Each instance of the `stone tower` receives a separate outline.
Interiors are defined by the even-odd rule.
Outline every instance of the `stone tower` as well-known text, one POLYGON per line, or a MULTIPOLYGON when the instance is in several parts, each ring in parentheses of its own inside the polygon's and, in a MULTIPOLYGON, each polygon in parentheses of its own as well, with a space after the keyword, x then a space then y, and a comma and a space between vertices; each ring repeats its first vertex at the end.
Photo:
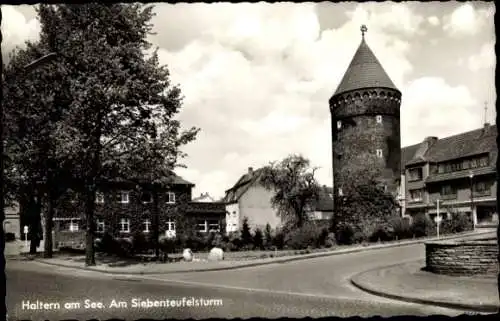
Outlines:
POLYGON ((399 185, 401 174, 400 112, 401 93, 395 86, 365 41, 366 25, 361 27, 362 37, 361 42, 337 89, 329 101, 332 125, 333 172, 335 196, 343 195, 342 187, 346 179, 350 179, 349 174, 353 168, 377 167, 380 183, 387 187, 387 191, 396 195, 399 185))

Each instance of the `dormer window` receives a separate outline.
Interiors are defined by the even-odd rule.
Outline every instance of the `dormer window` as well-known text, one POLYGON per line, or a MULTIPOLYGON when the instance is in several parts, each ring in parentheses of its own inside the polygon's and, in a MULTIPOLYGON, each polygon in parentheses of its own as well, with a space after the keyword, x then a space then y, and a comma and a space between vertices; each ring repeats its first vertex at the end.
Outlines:
POLYGON ((381 115, 377 115, 376 118, 376 122, 379 124, 383 123, 382 122, 382 116, 381 115))
POLYGON ((383 153, 382 149, 377 149, 376 152, 377 157, 381 158, 383 157, 383 153))

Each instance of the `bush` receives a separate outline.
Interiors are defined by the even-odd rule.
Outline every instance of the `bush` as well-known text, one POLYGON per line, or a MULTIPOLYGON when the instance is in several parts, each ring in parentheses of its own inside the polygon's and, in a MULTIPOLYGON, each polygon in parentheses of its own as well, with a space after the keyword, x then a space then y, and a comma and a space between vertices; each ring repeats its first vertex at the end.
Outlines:
POLYGON ((15 241, 16 237, 15 239, 15 234, 11 232, 7 232, 6 234, 5 232, 5 242, 11 242, 15 241))
POLYGON ((325 242, 325 247, 328 248, 334 247, 336 244, 336 238, 334 233, 330 232, 327 237, 326 241, 325 242))
POLYGON ((241 233, 241 238, 243 245, 249 245, 253 242, 251 232, 248 222, 248 218, 246 217, 243 219, 243 223, 241 233))
POLYGON ((256 230, 253 237, 253 243, 256 249, 262 250, 264 249, 264 245, 263 234, 261 230, 260 229, 256 229, 256 230))
POLYGON ((375 228, 374 232, 370 235, 369 240, 371 242, 378 242, 379 240, 384 242, 389 241, 395 239, 395 232, 393 227, 389 224, 383 224, 375 228))
POLYGON ((418 237, 423 237, 432 235, 435 230, 435 223, 429 218, 424 214, 420 214, 416 215, 411 226, 411 229, 413 236, 418 237))
POLYGON ((117 244, 118 246, 115 253, 112 253, 122 257, 129 257, 133 256, 134 252, 133 243, 132 239, 126 238, 121 238, 117 240, 117 244))
POLYGON ((268 223, 265 228, 264 233, 264 247, 267 249, 271 249, 273 245, 273 241, 272 230, 270 224, 268 223))
POLYGON ((389 225, 393 228, 394 232, 394 237, 396 240, 403 239, 412 238, 413 234, 412 232, 410 223, 408 218, 396 217, 393 218, 389 220, 389 225))
POLYGON ((154 249, 154 245, 150 237, 145 235, 141 232, 135 232, 132 238, 132 243, 133 251, 136 253, 145 253, 149 251, 150 250, 154 249))
POLYGON ((441 224, 441 229, 443 234, 448 233, 458 233, 474 229, 473 228, 473 222, 469 215, 465 213, 457 212, 452 212, 450 219, 443 220, 441 224))
MULTIPOLYGON (((345 245, 349 245, 355 243, 355 229, 349 224, 339 223, 336 227, 335 234, 337 243, 340 244, 345 245)), ((359 239, 359 235, 358 234, 357 239, 359 239)))
POLYGON ((312 222, 307 222, 300 228, 292 230, 285 235, 285 245, 292 249, 300 250, 310 248, 316 248, 324 244, 328 235, 328 230, 320 227, 312 222))
POLYGON ((118 250, 118 244, 114 238, 107 232, 105 232, 99 242, 96 242, 96 251, 103 252, 109 254, 115 254, 118 250))
POLYGON ((285 233, 282 231, 277 231, 275 234, 275 235, 272 242, 273 246, 274 247, 280 250, 284 249, 285 245, 285 233))
POLYGON ((223 244, 223 238, 221 234, 220 233, 216 233, 213 238, 211 243, 212 247, 217 247, 222 248, 223 244))
POLYGON ((165 254, 169 254, 174 252, 178 244, 178 239, 170 238, 168 238, 164 236, 161 236, 159 240, 159 248, 161 252, 165 254))

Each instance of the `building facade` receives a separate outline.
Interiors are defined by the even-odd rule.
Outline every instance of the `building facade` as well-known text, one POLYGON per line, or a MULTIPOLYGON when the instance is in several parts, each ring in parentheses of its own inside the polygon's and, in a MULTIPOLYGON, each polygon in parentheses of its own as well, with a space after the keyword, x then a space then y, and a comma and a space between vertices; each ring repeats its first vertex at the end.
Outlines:
POLYGON ((420 213, 425 214, 432 218, 436 218, 439 204, 439 212, 445 219, 453 212, 462 212, 470 216, 476 226, 486 226, 498 224, 498 212, 496 206, 496 192, 497 188, 496 173, 496 163, 498 152, 496 141, 497 130, 496 125, 485 124, 483 128, 440 139, 436 137, 427 137, 423 142, 402 149, 404 169, 404 200, 403 215, 412 217, 420 213))
MULTIPOLYGON (((249 226, 253 230, 258 229, 264 229, 268 223, 272 229, 283 227, 283 221, 279 216, 277 211, 272 205, 272 198, 275 192, 264 187, 260 182, 263 168, 254 170, 251 166, 246 173, 242 175, 238 181, 230 189, 226 190, 225 196, 223 200, 226 204, 226 232, 232 232, 241 231, 244 218, 247 217, 249 226)), ((324 186, 320 190, 319 199, 314 208, 310 210, 309 217, 313 220, 329 220, 333 215, 333 188, 324 186)))
POLYGON ((350 169, 354 167, 362 167, 370 166, 375 168, 381 173, 378 181, 385 186, 387 190, 396 195, 399 191, 401 175, 400 103, 402 95, 387 74, 374 54, 365 41, 364 34, 366 27, 362 26, 362 40, 336 91, 329 101, 332 126, 332 156, 334 193, 339 198, 343 195, 342 185, 356 178, 349 176, 350 169))
MULTIPOLYGON (((206 233, 210 231, 220 231, 224 229, 225 205, 219 202, 192 202, 192 189, 195 185, 176 175, 169 189, 156 189, 145 183, 138 188, 136 184, 125 181, 101 184, 96 194, 95 215, 95 228, 96 236, 100 237, 106 232, 118 238, 130 237, 136 233, 152 236, 154 223, 158 218, 159 235, 169 238, 175 237, 179 228, 179 223, 192 225, 195 231, 202 233, 206 233), (158 200, 158 211, 154 202, 155 194, 158 200), (158 217, 154 214, 158 212, 158 217)), ((55 240, 58 246, 84 246, 84 232, 81 228, 85 225, 84 204, 77 194, 70 190, 58 201, 54 222, 55 240)))

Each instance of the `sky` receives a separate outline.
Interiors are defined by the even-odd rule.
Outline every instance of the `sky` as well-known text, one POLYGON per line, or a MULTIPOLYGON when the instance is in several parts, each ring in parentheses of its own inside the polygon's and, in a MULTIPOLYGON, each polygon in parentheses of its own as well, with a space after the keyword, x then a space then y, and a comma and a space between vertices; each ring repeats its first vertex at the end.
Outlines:
MULTIPOLYGON (((159 3, 155 5, 154 33, 149 39, 159 50, 160 62, 170 68, 172 82, 179 84, 185 97, 179 118, 186 128, 193 126, 202 128, 198 138, 183 149, 189 156, 182 161, 187 167, 175 172, 195 184, 193 197, 206 192, 216 198, 222 197, 250 167, 257 168, 282 159, 290 154, 301 154, 311 161, 312 166, 319 167, 315 176, 321 185, 332 185, 331 121, 328 100, 334 92, 361 41, 360 25, 367 25, 366 41, 402 94, 401 117, 402 147, 418 143, 428 136, 445 137, 481 127, 485 120, 495 123, 496 90, 494 84, 495 57, 494 2, 416 2, 308 3, 174 4, 159 3)), ((16 46, 23 46, 25 40, 37 40, 40 28, 33 6, 3 6, 3 54, 16 46)))

